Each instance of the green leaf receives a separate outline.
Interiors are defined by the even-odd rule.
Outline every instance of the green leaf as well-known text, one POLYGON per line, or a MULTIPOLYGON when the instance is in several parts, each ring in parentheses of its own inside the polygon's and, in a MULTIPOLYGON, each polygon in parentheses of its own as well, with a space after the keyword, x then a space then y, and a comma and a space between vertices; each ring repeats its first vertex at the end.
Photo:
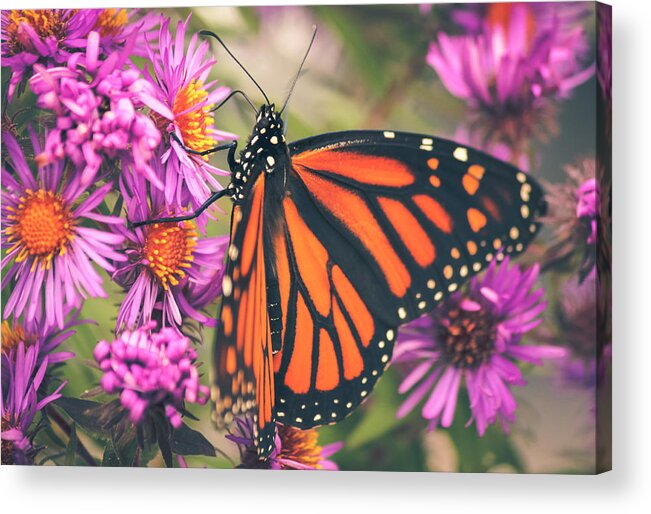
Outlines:
POLYGON ((129 467, 133 466, 137 449, 137 445, 135 437, 123 438, 122 440, 118 441, 111 439, 106 446, 103 456, 102 466, 107 467, 129 467))
POLYGON ((68 447, 67 445, 64 461, 64 466, 73 466, 75 463, 75 459, 77 451, 78 441, 76 428, 76 424, 77 423, 73 422, 70 427, 70 433, 68 447))
POLYGON ((204 435, 184 424, 178 429, 174 430, 171 442, 171 448, 174 453, 182 455, 201 455, 214 457, 216 453, 212 443, 206 439, 204 435))
POLYGON ((170 429, 169 421, 162 415, 154 417, 153 421, 156 434, 156 439, 166 466, 169 468, 173 468, 173 458, 171 444, 172 433, 170 429))
POLYGON ((114 448, 112 441, 109 441, 105 448, 103 455, 102 464, 103 467, 121 467, 120 460, 114 448))
POLYGON ((490 426, 482 438, 478 435, 475 425, 465 427, 465 421, 470 418, 469 401, 465 390, 460 390, 454 422, 448 431, 459 456, 459 472, 486 472, 497 466, 506 464, 519 473, 525 472, 524 466, 520 457, 506 434, 498 426, 490 426))
POLYGON ((105 436, 107 435, 100 423, 96 414, 98 409, 102 407, 101 403, 69 397, 62 397, 55 402, 56 406, 60 408, 70 416, 74 422, 86 430, 92 433, 105 436))

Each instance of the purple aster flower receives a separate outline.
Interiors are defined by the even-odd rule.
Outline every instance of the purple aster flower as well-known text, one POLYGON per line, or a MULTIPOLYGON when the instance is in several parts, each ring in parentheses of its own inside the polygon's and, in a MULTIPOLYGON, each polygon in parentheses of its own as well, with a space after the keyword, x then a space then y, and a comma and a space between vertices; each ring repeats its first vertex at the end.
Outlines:
POLYGON ((195 363, 197 355, 188 338, 183 336, 173 329, 166 327, 155 333, 156 323, 150 322, 133 331, 123 331, 118 338, 111 342, 100 341, 94 351, 95 359, 104 373, 99 383, 107 394, 119 393, 121 405, 129 411, 129 418, 135 424, 140 424, 152 409, 162 409, 174 428, 181 427, 185 402, 203 405, 207 402, 209 395, 209 388, 200 383, 198 370, 195 363))
POLYGON ((509 386, 526 384, 516 360, 541 365, 542 359, 563 357, 567 352, 557 346, 521 345, 522 336, 541 323, 546 304, 543 288, 534 288, 539 272, 538 265, 522 272, 517 266, 510 266, 508 256, 499 267, 494 260, 482 278, 472 278, 466 293, 459 292, 450 297, 431 313, 416 320, 402 330, 394 354, 394 363, 408 365, 410 369, 398 390, 409 395, 396 414, 402 418, 427 396, 422 409, 422 416, 429 421, 432 430, 438 425, 449 427, 453 422, 459 390, 464 382, 470 401, 471 418, 468 423, 475 421, 479 435, 483 436, 488 425, 500 421, 504 430, 508 430, 508 423, 514 423, 517 404, 509 386))
POLYGON ((153 89, 152 93, 142 93, 141 98, 152 111, 152 115, 164 135, 174 134, 178 141, 171 137, 166 138, 166 146, 160 157, 162 175, 160 179, 165 186, 160 188, 160 183, 148 177, 159 189, 164 190, 167 205, 183 208, 190 202, 197 207, 210 196, 211 192, 222 188, 214 175, 227 175, 228 173, 209 164, 208 159, 186 152, 185 147, 195 151, 203 151, 213 148, 220 140, 237 138, 236 136, 216 129, 211 108, 229 94, 229 88, 216 86, 216 81, 207 81, 209 73, 216 61, 208 56, 209 41, 199 43, 197 34, 193 35, 186 49, 184 41, 190 17, 184 22, 179 21, 175 35, 171 34, 169 18, 162 20, 159 35, 159 45, 148 47, 148 55, 153 70, 147 70, 146 75, 153 89))
POLYGON ((235 432, 226 436, 230 440, 238 444, 241 456, 241 464, 237 467, 250 469, 301 470, 338 470, 338 466, 329 458, 343 447, 343 442, 336 442, 321 447, 318 443, 318 433, 315 429, 303 430, 293 427, 278 424, 274 450, 266 460, 260 460, 257 455, 257 449, 254 443, 254 429, 252 420, 248 418, 236 418, 234 425, 235 432))
POLYGON ((58 393, 65 384, 61 384, 53 393, 46 395, 39 399, 39 389, 43 381, 49 361, 47 356, 38 364, 40 349, 38 343, 27 347, 25 343, 21 342, 8 353, 1 353, 3 375, 0 416, 2 425, 1 429, 2 449, 2 464, 28 464, 32 461, 34 450, 32 446, 32 440, 35 434, 33 423, 36 416, 45 406, 62 396, 58 393))
POLYGON ((595 244, 597 241, 597 227, 599 199, 599 188, 595 178, 591 178, 582 183, 576 194, 577 198, 576 217, 581 220, 589 226, 589 234, 586 241, 589 244, 595 244))
POLYGON ((74 51, 85 46, 87 36, 97 21, 99 10, 85 9, 44 9, 42 10, 3 10, 1 14, 1 47, 2 65, 10 68, 12 73, 9 83, 8 96, 11 99, 19 83, 29 75, 29 71, 36 62, 47 66, 64 63, 74 51))
POLYGON ((4 320, 1 327, 2 341, 2 353, 9 354, 21 343, 28 347, 38 344, 39 352, 37 358, 38 365, 47 357, 50 366, 73 358, 75 353, 67 351, 57 351, 60 345, 76 333, 75 327, 87 322, 79 319, 79 312, 65 305, 65 325, 61 328, 55 323, 48 323, 47 318, 36 316, 32 321, 25 321, 18 319, 4 320))
POLYGON ((150 163, 161 140, 160 133, 151 119, 137 109, 143 106, 138 95, 151 87, 135 67, 122 68, 135 41, 134 33, 120 53, 111 54, 112 58, 103 61, 99 60, 100 46, 100 33, 93 31, 88 36, 85 52, 76 54, 69 59, 66 67, 45 68, 36 64, 34 74, 30 80, 31 89, 37 96, 37 106, 56 113, 56 125, 48 133, 43 153, 37 157, 42 162, 52 162, 68 157, 81 171, 81 184, 86 185, 93 182, 105 158, 112 164, 117 157, 132 164, 133 170, 157 180, 150 163))
POLYGON ((607 182, 603 180, 596 163, 593 159, 584 159, 576 165, 568 165, 565 169, 567 180, 559 184, 546 184, 546 197, 549 207, 549 213, 541 220, 553 228, 553 237, 545 256, 545 267, 568 264, 573 265, 573 261, 578 261, 581 280, 591 272, 598 258, 603 260, 605 270, 610 268, 606 264, 610 262, 609 238, 610 224, 609 207, 610 189, 607 182), (602 185, 606 188, 603 192, 602 185))
MULTIPOLYGON (((132 229, 121 226, 114 229, 125 237, 127 261, 119 263, 113 277, 115 281, 126 289, 127 293, 121 305, 117 321, 118 329, 148 322, 152 318, 161 320, 161 326, 180 327, 185 316, 209 326, 214 326, 215 320, 200 311, 221 295, 224 253, 229 241, 228 236, 207 237, 199 238, 196 224, 192 220, 183 222, 154 224, 132 229)), ((141 177, 133 176, 122 182, 122 192, 129 218, 132 222, 181 214, 166 208, 164 194, 154 188, 149 188, 149 202, 147 184, 141 177)))
POLYGON ((552 17, 552 22, 537 9, 526 3, 490 4, 478 32, 457 36, 441 33, 436 41, 430 45, 427 61, 436 71, 450 93, 464 100, 472 110, 471 124, 486 140, 505 143, 514 150, 516 158, 528 151, 528 141, 531 137, 544 138, 556 132, 554 103, 569 96, 576 87, 590 78, 594 72, 594 66, 583 67, 582 62, 587 46, 585 32, 582 26, 567 22, 561 17, 552 17))
POLYGON ((558 303, 555 308, 553 322, 543 325, 539 331, 540 337, 555 344, 561 344, 570 350, 566 358, 559 361, 563 383, 576 384, 593 387, 602 381, 611 352, 611 329, 609 318, 598 303, 599 295, 596 268, 581 282, 575 276, 562 284, 558 303))
MULTIPOLYGON (((528 23, 532 31, 536 29, 542 31, 548 30, 555 27, 569 31, 574 29, 588 18, 592 11, 592 6, 583 2, 565 2, 561 3, 549 2, 532 2, 527 4, 529 15, 528 23)), ((469 33, 478 34, 485 29, 486 25, 507 24, 509 19, 518 3, 506 2, 498 3, 476 4, 464 4, 454 7, 451 13, 452 20, 469 33)), ((587 44, 581 47, 581 52, 588 51, 587 44)))
POLYGON ((146 57, 146 43, 154 44, 158 35, 158 27, 160 20, 160 15, 154 12, 142 14, 142 9, 125 9, 107 8, 100 11, 93 29, 101 34, 100 43, 103 50, 107 55, 119 49, 135 35, 136 40, 131 53, 142 57, 146 57))
MULTIPOLYGON (((124 236, 104 230, 103 225, 115 226, 124 223, 122 219, 97 213, 97 209, 111 189, 111 183, 89 191, 81 185, 77 176, 67 176, 62 161, 39 168, 36 180, 17 141, 7 132, 2 137, 7 149, 7 159, 2 166, 2 244, 7 251, 1 263, 4 271, 1 288, 9 293, 3 318, 22 316, 27 324, 38 318, 64 328, 65 306, 78 309, 86 297, 106 297, 102 277, 93 266, 92 261, 109 272, 116 270, 108 259, 119 262, 126 258, 114 249, 123 242, 124 236)), ((37 155, 42 151, 36 135, 31 132, 33 155, 37 155)))

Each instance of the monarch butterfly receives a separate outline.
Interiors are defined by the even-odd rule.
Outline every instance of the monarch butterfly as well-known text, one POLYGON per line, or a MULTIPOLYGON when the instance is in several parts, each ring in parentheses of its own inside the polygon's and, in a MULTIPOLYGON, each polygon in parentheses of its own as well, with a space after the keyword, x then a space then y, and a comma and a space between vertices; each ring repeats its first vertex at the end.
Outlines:
MULTIPOLYGON (((398 327, 426 313, 472 275, 482 270, 493 259, 522 251, 540 228, 535 218, 544 208, 541 188, 525 173, 484 153, 453 142, 430 136, 390 131, 353 131, 324 134, 287 144, 281 110, 277 111, 258 85, 266 101, 259 110, 251 136, 237 159, 235 142, 214 149, 228 149, 231 183, 190 216, 155 220, 176 221, 198 216, 215 199, 227 194, 233 201, 229 248, 222 286, 223 296, 214 350, 213 417, 218 425, 228 424, 237 416, 253 411, 258 456, 265 458, 273 451, 276 421, 303 429, 344 419, 366 398, 390 362, 398 327)), ((241 65, 213 32, 201 31, 217 39, 235 60, 241 65)))

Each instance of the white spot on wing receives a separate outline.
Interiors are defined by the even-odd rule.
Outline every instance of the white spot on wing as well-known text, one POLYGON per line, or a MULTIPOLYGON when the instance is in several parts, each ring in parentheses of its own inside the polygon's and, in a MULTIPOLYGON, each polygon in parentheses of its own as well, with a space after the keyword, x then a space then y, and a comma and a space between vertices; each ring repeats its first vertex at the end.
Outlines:
POLYGON ((453 154, 454 158, 462 162, 467 162, 468 160, 468 152, 467 148, 463 147, 458 147, 454 150, 453 154))

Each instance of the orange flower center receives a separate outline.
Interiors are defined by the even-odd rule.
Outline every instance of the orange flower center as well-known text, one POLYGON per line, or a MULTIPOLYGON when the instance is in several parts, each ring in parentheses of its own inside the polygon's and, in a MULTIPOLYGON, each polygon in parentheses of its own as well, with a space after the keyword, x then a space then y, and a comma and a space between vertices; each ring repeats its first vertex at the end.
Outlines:
POLYGON ((281 448, 279 457, 292 460, 314 468, 320 468, 321 454, 322 449, 318 444, 318 433, 314 429, 302 430, 290 426, 278 425, 278 431, 281 441, 281 448))
MULTIPOLYGON (((515 6, 513 3, 491 3, 488 7, 487 19, 490 27, 501 27, 506 35, 509 31, 515 6)), ((523 4, 518 4, 518 8, 525 9, 526 30, 528 46, 530 46, 535 36, 536 22, 533 10, 529 7, 523 4)))
POLYGON ((127 24, 128 18, 126 9, 121 9, 107 8, 100 13, 93 29, 99 32, 101 36, 105 37, 114 36, 120 33, 125 25, 127 24))
POLYGON ((29 36, 21 24, 24 23, 30 26, 42 40, 52 36, 59 42, 64 39, 70 14, 60 9, 44 9, 42 10, 14 10, 8 11, 7 18, 7 23, 5 27, 6 37, 9 49, 9 54, 14 55, 23 51, 33 51, 34 47, 29 36))
POLYGON ((13 221, 12 225, 6 228, 9 242, 13 244, 10 251, 20 247, 16 262, 21 262, 30 256, 34 259, 32 271, 36 268, 39 261, 43 267, 49 269, 52 260, 55 256, 65 254, 68 246, 74 237, 74 219, 72 213, 65 204, 61 196, 49 191, 39 190, 35 192, 27 188, 17 208, 7 207, 13 213, 7 217, 13 221))
POLYGON ((18 346, 20 342, 24 342, 25 346, 30 346, 36 342, 37 338, 32 334, 26 334, 24 328, 19 324, 10 325, 8 321, 6 320, 2 322, 1 329, 1 339, 2 337, 1 345, 2 353, 9 355, 10 352, 18 346))
POLYGON ((215 147, 216 141, 212 136, 214 132, 214 120, 210 111, 213 105, 206 105, 202 107, 196 107, 206 100, 208 94, 201 81, 192 80, 186 87, 177 92, 173 106, 174 119, 181 132, 184 144, 189 148, 196 151, 204 151, 215 147))
POLYGON ((146 233, 144 249, 144 255, 152 272, 157 278, 164 289, 168 290, 169 284, 178 286, 179 280, 186 276, 184 269, 190 267, 194 259, 193 251, 197 244, 197 238, 196 225, 191 221, 187 221, 182 224, 170 223, 159 223, 148 226, 146 233))

